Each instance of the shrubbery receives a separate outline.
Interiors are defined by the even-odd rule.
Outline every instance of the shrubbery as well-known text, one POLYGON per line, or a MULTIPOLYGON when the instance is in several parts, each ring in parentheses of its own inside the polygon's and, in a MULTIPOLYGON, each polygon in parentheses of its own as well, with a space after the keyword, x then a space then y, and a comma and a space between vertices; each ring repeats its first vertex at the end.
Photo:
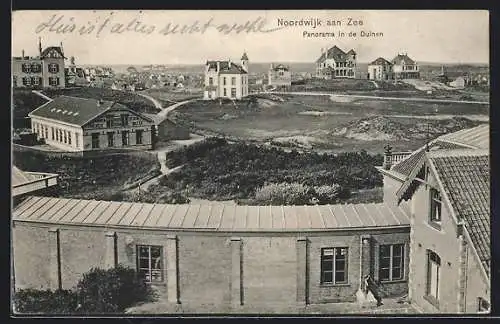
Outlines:
POLYGON ((298 183, 284 183, 272 184, 267 184, 257 190, 255 194, 255 203, 279 205, 297 205, 320 204, 333 204, 338 202, 342 198, 347 198, 348 192, 343 191, 340 186, 336 184, 329 186, 325 185, 321 186, 309 186, 298 183))
POLYGON ((115 268, 106 270, 98 269, 92 269, 84 275, 82 279, 78 282, 77 289, 73 290, 55 290, 57 291, 28 289, 16 291, 14 298, 14 309, 16 313, 33 314, 49 314, 53 315, 70 314, 93 314, 122 313, 128 308, 140 302, 153 301, 154 295, 150 287, 138 277, 135 270, 120 265, 115 268))
POLYGON ((160 185, 168 188, 177 192, 184 192, 188 195, 206 199, 224 200, 229 199, 254 199, 257 190, 267 184, 296 183, 308 187, 317 187, 316 198, 321 201, 331 201, 340 200, 348 196, 350 191, 374 188, 382 185, 382 177, 374 166, 382 164, 382 155, 371 155, 364 151, 358 152, 341 153, 337 155, 310 153, 300 153, 294 150, 286 152, 277 148, 271 148, 238 142, 234 144, 227 143, 224 139, 211 138, 180 150, 167 153, 167 166, 172 167, 184 165, 181 169, 160 180, 160 185), (336 182, 334 188, 328 189, 332 182, 336 182))

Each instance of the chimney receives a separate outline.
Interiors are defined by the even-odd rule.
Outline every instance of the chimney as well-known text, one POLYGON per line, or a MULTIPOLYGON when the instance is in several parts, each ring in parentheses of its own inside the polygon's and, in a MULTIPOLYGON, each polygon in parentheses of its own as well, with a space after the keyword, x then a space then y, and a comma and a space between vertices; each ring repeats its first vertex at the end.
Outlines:
POLYGON ((22 53, 22 57, 24 60, 25 56, 25 52, 23 48, 22 53))
POLYGON ((39 55, 43 54, 42 53, 42 48, 41 37, 39 37, 39 55))
POLYGON ((63 44, 61 41, 60 44, 61 51, 64 55, 63 44))
POLYGON ((231 60, 229 57, 228 62, 228 66, 230 69, 231 65, 231 60))
POLYGON ((99 107, 103 104, 103 100, 102 99, 98 99, 97 104, 98 108, 99 107))
POLYGON ((220 72, 220 61, 217 61, 217 72, 220 72))
POLYGON ((272 62, 270 65, 270 69, 273 69, 274 68, 274 64, 272 62))
POLYGON ((383 148, 385 148, 384 157, 383 168, 386 170, 390 170, 392 166, 392 147, 388 145, 387 145, 383 148))

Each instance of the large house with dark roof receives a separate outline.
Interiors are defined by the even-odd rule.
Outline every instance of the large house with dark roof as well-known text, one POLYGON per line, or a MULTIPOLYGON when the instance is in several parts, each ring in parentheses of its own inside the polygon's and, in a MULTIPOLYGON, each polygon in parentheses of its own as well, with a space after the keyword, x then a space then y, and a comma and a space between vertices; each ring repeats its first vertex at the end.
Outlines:
POLYGON ((395 80, 408 79, 420 79, 420 73, 418 64, 405 53, 403 54, 398 54, 391 62, 395 80))
POLYGON ((205 78, 204 99, 210 100, 211 99, 221 98, 240 99, 248 95, 248 68, 249 60, 247 55, 245 52, 241 58, 241 64, 237 64, 229 59, 226 61, 207 61, 205 67, 205 78))
POLYGON ((80 152, 116 149, 152 149, 152 128, 155 122, 147 117, 130 109, 123 105, 115 102, 66 96, 59 96, 37 108, 29 114, 33 133, 37 134, 37 139, 44 139, 45 143, 65 151, 80 152))
POLYGON ((465 313, 488 312, 490 301, 490 262, 491 258, 490 243, 490 203, 489 126, 486 124, 441 136, 411 154, 390 152, 386 155, 384 167, 379 168, 384 177, 384 202, 390 204, 397 204, 409 215, 411 222, 409 296, 413 306, 426 313, 465 313))
POLYGON ((345 78, 356 78, 357 55, 353 48, 347 52, 345 52, 336 45, 328 49, 321 49, 321 55, 316 61, 316 77, 324 79, 345 78))
POLYGON ((21 57, 12 57, 12 85, 14 88, 18 87, 39 88, 49 87, 56 88, 63 88, 66 86, 65 67, 65 58, 62 43, 58 46, 51 46, 42 50, 41 38, 39 40, 38 48, 39 52, 38 55, 33 57, 26 56, 23 49, 21 57))

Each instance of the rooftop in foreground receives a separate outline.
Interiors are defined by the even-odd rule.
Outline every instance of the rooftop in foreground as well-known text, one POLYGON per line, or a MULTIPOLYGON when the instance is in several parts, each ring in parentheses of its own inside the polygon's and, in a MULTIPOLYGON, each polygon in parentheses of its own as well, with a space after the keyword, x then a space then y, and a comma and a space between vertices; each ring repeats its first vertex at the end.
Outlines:
POLYGON ((360 204, 297 206, 247 206, 241 205, 229 206, 218 203, 213 203, 200 205, 182 204, 175 205, 85 200, 33 196, 28 198, 13 211, 13 219, 17 221, 50 224, 137 228, 146 229, 155 229, 236 232, 287 232, 349 230, 364 229, 403 228, 409 227, 409 219, 402 209, 381 203, 360 204))

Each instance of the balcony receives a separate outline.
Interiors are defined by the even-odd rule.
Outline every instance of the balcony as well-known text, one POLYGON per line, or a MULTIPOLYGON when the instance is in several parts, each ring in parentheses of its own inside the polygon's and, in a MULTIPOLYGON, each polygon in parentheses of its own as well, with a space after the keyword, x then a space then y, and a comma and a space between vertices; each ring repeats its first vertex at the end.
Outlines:
POLYGON ((407 152, 395 152, 390 155, 386 155, 385 157, 386 161, 393 165, 399 162, 404 159, 412 153, 413 152, 409 151, 407 152))

